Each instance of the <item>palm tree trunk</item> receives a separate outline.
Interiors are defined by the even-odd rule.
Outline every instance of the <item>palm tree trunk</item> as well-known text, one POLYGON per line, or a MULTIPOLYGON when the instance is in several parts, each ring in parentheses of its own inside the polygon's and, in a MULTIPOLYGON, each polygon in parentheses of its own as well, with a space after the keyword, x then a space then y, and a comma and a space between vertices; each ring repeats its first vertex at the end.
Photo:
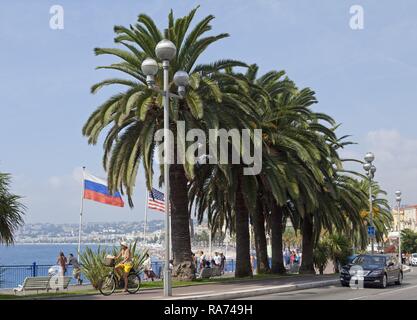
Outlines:
POLYGON ((187 181, 184 170, 183 165, 179 164, 172 164, 170 168, 171 212, 171 219, 172 245, 174 265, 173 276, 177 277, 178 280, 191 280, 195 278, 195 268, 191 253, 191 244, 189 222, 189 220, 187 186, 187 181))
POLYGON ((235 219, 236 239, 236 264, 235 277, 243 277, 252 276, 252 270, 250 262, 249 218, 248 211, 246 207, 242 192, 241 185, 240 176, 238 184, 239 182, 236 198, 236 215, 235 219))
POLYGON ((258 196, 257 203, 256 212, 252 216, 254 231, 255 244, 257 261, 257 273, 262 274, 269 273, 270 270, 267 253, 267 244, 265 230, 265 219, 262 206, 260 202, 260 198, 258 196))
POLYGON ((302 224, 302 263, 299 272, 301 274, 315 274, 313 259, 314 240, 313 235, 313 223, 312 218, 309 214, 305 214, 302 224))
POLYGON ((283 216, 283 211, 281 206, 279 206, 274 202, 271 213, 271 227, 272 261, 272 265, 271 272, 277 274, 282 274, 286 272, 283 261, 283 251, 282 232, 283 226, 282 222, 283 216))
POLYGON ((336 259, 334 259, 334 272, 338 274, 340 272, 339 265, 340 264, 338 260, 336 259))

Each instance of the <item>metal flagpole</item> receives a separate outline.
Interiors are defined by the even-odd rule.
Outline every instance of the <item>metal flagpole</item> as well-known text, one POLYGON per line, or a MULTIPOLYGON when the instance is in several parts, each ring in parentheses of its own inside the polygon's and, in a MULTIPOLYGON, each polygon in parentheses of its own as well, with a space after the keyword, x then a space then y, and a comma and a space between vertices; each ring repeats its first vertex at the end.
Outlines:
POLYGON ((81 200, 80 209, 79 228, 78 244, 77 257, 78 261, 80 258, 81 246, 81 242, 82 224, 82 219, 84 203, 84 193, 85 185, 84 187, 85 175, 85 166, 83 166, 83 172, 82 187, 81 200))
POLYGON ((145 192, 146 197, 145 204, 145 210, 144 227, 143 233, 144 241, 145 246, 147 243, 146 233, 147 223, 148 204, 148 197, 149 199, 148 192, 149 192, 146 188, 146 194, 145 192))
POLYGON ((212 238, 211 227, 210 229, 209 225, 208 223, 209 242, 209 251, 210 259, 212 259, 212 238))
MULTIPOLYGON (((169 239, 170 255, 170 260, 173 260, 173 256, 172 243, 172 237, 171 235, 169 239)), ((169 222, 169 234, 172 235, 172 231, 171 218, 171 214, 169 209, 170 224, 169 222)))

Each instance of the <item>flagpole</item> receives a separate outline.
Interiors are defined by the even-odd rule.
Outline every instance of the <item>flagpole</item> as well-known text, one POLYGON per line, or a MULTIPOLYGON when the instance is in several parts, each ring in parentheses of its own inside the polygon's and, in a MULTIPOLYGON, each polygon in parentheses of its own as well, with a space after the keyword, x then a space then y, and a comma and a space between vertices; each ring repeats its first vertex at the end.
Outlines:
POLYGON ((82 223, 82 219, 84 203, 84 191, 85 171, 86 167, 84 165, 83 167, 83 171, 82 188, 80 209, 79 228, 78 242, 77 259, 80 260, 81 244, 82 223))
POLYGON ((146 188, 146 194, 145 192, 146 197, 145 202, 145 208, 144 229, 143 233, 144 239, 144 243, 146 246, 147 242, 146 235, 147 221, 148 205, 148 198, 149 198, 148 194, 148 190, 146 188))
MULTIPOLYGON (((170 255, 170 259, 168 260, 173 260, 172 242, 172 238, 170 235, 169 239, 170 255)), ((169 221, 170 219, 169 228, 169 235, 173 234, 172 233, 171 217, 170 206, 169 209, 169 221)))

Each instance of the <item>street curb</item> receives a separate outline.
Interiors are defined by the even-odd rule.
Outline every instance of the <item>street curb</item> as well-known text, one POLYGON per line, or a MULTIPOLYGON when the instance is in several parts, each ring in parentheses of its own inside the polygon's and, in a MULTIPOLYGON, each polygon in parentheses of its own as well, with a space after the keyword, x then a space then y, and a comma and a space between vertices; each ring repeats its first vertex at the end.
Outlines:
POLYGON ((238 291, 219 293, 215 294, 180 297, 174 297, 166 300, 225 300, 241 298, 245 298, 257 296, 264 295, 287 292, 298 290, 301 290, 328 286, 337 284, 341 283, 339 279, 335 279, 333 280, 317 281, 297 284, 273 286, 265 288, 254 289, 250 289, 238 291))

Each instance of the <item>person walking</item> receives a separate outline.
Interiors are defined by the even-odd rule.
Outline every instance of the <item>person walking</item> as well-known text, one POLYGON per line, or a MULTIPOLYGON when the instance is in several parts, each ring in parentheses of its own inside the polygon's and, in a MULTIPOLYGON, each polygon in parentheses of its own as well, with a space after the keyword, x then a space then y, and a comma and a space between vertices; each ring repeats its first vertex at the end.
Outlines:
POLYGON ((251 254, 250 257, 250 261, 252 272, 253 273, 255 273, 256 269, 255 260, 255 258, 253 254, 251 254))
POLYGON ((83 280, 81 278, 81 268, 79 263, 76 257, 71 253, 69 254, 68 265, 72 265, 73 269, 72 273, 75 280, 76 278, 78 285, 82 285, 83 280))
POLYGON ((217 252, 216 251, 214 259, 215 261, 216 267, 217 265, 220 269, 221 263, 221 259, 222 259, 220 254, 221 253, 217 252))
POLYGON ((220 253, 220 266, 221 274, 224 274, 225 268, 225 264, 226 258, 224 254, 222 253, 220 253))
POLYGON ((145 256, 145 260, 143 264, 144 268, 144 272, 146 276, 147 279, 151 279, 153 282, 154 280, 155 275, 152 268, 151 259, 148 253, 145 256))
POLYGON ((198 258, 194 252, 191 252, 192 259, 194 266, 194 272, 195 274, 198 273, 198 258))
POLYGON ((295 262, 296 255, 294 250, 293 252, 292 250, 290 257, 290 268, 292 269, 295 262))
POLYGON ((199 267, 200 272, 206 265, 206 257, 203 251, 200 251, 199 264, 200 264, 199 267))
POLYGON ((66 269, 67 259, 62 251, 61 251, 57 259, 57 264, 60 268, 60 275, 64 276, 66 273, 66 269))

